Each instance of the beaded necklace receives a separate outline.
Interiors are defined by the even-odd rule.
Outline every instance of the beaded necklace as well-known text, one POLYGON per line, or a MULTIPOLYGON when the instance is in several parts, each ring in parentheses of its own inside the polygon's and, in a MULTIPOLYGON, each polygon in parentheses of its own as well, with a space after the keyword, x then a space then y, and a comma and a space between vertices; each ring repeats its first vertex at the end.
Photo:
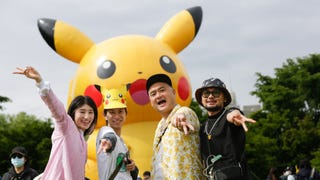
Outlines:
POLYGON ((219 116, 212 126, 209 132, 208 131, 208 125, 209 119, 206 123, 205 128, 205 133, 207 134, 208 140, 211 140, 211 134, 213 130, 217 123, 224 114, 226 110, 225 108, 223 112, 220 116, 219 116))

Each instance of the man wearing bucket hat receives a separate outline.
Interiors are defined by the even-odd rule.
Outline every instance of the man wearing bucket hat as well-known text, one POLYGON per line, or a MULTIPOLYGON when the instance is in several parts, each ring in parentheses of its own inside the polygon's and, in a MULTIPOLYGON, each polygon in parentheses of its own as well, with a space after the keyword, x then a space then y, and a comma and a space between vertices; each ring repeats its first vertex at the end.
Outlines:
POLYGON ((26 180, 31 180, 38 176, 38 172, 30 167, 29 164, 29 159, 27 151, 24 147, 20 146, 18 146, 13 148, 11 153, 10 156, 12 166, 9 170, 9 171, 5 173, 2 179, 3 180, 21 179, 26 180))
POLYGON ((103 127, 99 130, 96 142, 97 155, 98 165, 98 172, 100 180, 113 179, 118 179, 127 180, 136 179, 138 174, 138 169, 135 165, 134 161, 130 159, 128 149, 126 145, 121 137, 121 130, 127 116, 127 110, 125 94, 126 92, 125 88, 120 89, 116 89, 106 90, 102 93, 104 97, 104 116, 106 120, 106 124, 109 125, 103 127))
POLYGON ((224 83, 219 78, 211 78, 206 80, 205 80, 200 88, 196 90, 195 95, 197 102, 207 110, 208 118, 200 127, 200 144, 201 156, 205 166, 204 174, 206 175, 208 179, 223 180, 242 180, 240 179, 246 180, 251 178, 248 175, 248 169, 245 156, 245 133, 248 129, 245 122, 254 123, 255 121, 244 116, 242 114, 238 108, 226 108, 232 100, 231 96, 224 83))
POLYGON ((200 126, 199 121, 195 113, 190 108, 181 106, 176 103, 175 91, 172 86, 172 82, 168 76, 164 74, 155 74, 148 79, 146 85, 146 89, 150 100, 151 106, 161 114, 162 118, 158 124, 155 134, 153 146, 154 154, 152 160, 152 166, 151 177, 154 179, 183 179, 194 180, 203 179, 199 148, 199 130, 200 126))

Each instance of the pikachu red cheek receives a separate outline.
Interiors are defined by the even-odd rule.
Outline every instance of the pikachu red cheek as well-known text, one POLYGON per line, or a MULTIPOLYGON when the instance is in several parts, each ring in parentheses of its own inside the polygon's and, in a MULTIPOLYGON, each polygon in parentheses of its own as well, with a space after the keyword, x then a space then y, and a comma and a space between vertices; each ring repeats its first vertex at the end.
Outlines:
POLYGON ((179 97, 183 100, 186 100, 190 95, 191 97, 191 93, 189 88, 185 88, 188 87, 190 87, 190 85, 187 79, 185 78, 187 77, 181 77, 178 81, 178 91, 177 89, 179 97))
POLYGON ((103 99, 102 95, 100 91, 100 86, 96 85, 88 85, 84 92, 85 97, 86 96, 88 96, 92 98, 98 108, 102 103, 103 99))

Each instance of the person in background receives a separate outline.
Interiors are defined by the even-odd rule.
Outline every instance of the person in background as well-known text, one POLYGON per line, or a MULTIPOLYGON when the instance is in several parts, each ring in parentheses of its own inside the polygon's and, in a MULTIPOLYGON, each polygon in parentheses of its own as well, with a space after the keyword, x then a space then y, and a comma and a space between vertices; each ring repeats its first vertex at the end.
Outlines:
POLYGON ((98 165, 98 172, 100 180, 112 179, 127 180, 136 180, 138 175, 138 169, 135 165, 135 162, 130 158, 128 149, 126 145, 121 137, 121 133, 122 127, 126 119, 127 115, 126 97, 125 96, 126 91, 123 89, 112 89, 103 91, 104 103, 104 117, 105 117, 107 126, 102 127, 99 131, 97 137, 96 141, 96 145, 98 165))
POLYGON ((67 113, 62 102, 56 97, 51 88, 49 82, 43 80, 37 70, 32 67, 28 67, 24 68, 17 68, 17 71, 13 74, 20 74, 25 76, 28 78, 35 80, 40 96, 51 112, 54 119, 55 127, 51 138, 52 140, 52 147, 49 159, 45 169, 41 176, 41 180, 85 180, 85 165, 87 158, 87 144, 85 137, 92 133, 97 122, 97 113, 98 113, 96 105, 90 97, 79 95, 72 100, 70 104, 67 113))
MULTIPOLYGON (((17 179, 26 180, 33 180, 39 173, 35 170, 30 167, 29 163, 29 159, 27 151, 23 146, 17 146, 12 149, 10 156, 12 166, 9 170, 9 171, 4 174, 2 180, 13 180, 17 179)), ((1 180, 1 176, 0 178, 1 180)))
POLYGON ((173 89, 171 80, 166 74, 156 74, 148 78, 146 85, 146 89, 148 94, 151 105, 155 110, 159 112, 162 117, 156 129, 153 146, 154 155, 153 153, 151 175, 152 179, 186 179, 190 180, 197 179, 202 179, 202 167, 200 158, 199 143, 199 131, 200 123, 194 111, 187 107, 180 106, 176 101, 176 91, 173 89))
POLYGON ((284 170, 282 175, 280 177, 281 180, 294 180, 296 179, 295 174, 295 169, 293 167, 289 166, 287 166, 284 170))
POLYGON ((277 168, 276 167, 272 167, 272 169, 271 167, 268 175, 266 179, 267 180, 277 180, 277 174, 276 176, 277 168))
POLYGON ((200 148, 202 160, 205 167, 204 172, 205 176, 209 179, 215 178, 219 180, 224 179, 246 180, 250 179, 245 154, 245 133, 248 129, 245 123, 255 123, 256 121, 243 116, 241 111, 237 108, 227 108, 231 101, 231 96, 224 83, 219 78, 210 78, 203 81, 202 86, 195 91, 195 97, 198 103, 207 110, 208 118, 201 126, 200 131, 200 148))
POLYGON ((145 171, 143 174, 143 180, 151 180, 151 175, 150 171, 145 171))
POLYGON ((314 168, 312 168, 310 161, 307 159, 302 159, 300 162, 299 166, 299 170, 297 174, 296 173, 297 180, 306 180, 304 179, 320 180, 320 175, 316 169, 314 168))

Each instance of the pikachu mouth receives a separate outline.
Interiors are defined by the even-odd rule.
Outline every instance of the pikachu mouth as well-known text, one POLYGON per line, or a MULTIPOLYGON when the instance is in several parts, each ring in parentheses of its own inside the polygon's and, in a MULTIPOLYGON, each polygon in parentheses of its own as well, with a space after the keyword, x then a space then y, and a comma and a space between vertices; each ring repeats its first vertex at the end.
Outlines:
POLYGON ((146 88, 146 79, 139 79, 128 85, 129 92, 132 99, 136 104, 141 105, 145 105, 149 103, 149 99, 146 88))

